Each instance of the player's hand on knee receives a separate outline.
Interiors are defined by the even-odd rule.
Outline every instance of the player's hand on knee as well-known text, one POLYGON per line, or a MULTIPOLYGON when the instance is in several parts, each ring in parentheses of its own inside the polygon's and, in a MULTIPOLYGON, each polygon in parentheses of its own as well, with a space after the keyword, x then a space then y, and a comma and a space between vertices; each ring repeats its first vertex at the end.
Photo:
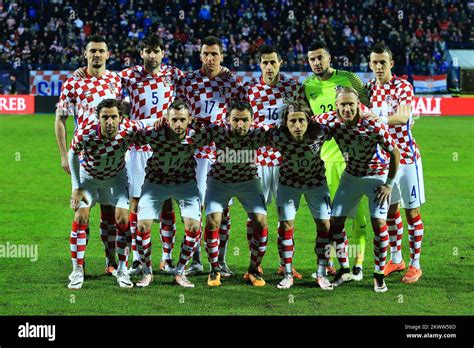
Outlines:
POLYGON ((83 67, 76 69, 73 74, 73 76, 81 78, 85 78, 87 77, 86 70, 88 68, 84 67, 83 67))
POLYGON ((389 203, 390 205, 390 196, 392 189, 389 187, 385 185, 379 185, 375 190, 376 194, 377 192, 376 200, 377 204, 381 206, 382 206, 386 199, 388 205, 389 203))
POLYGON ((70 175, 71 174, 68 160, 67 156, 61 156, 61 165, 63 169, 66 173, 70 175))
POLYGON ((75 211, 77 211, 79 207, 80 202, 82 201, 86 204, 88 204, 88 201, 84 194, 83 190, 79 189, 74 189, 76 190, 73 190, 70 202, 70 207, 75 211))

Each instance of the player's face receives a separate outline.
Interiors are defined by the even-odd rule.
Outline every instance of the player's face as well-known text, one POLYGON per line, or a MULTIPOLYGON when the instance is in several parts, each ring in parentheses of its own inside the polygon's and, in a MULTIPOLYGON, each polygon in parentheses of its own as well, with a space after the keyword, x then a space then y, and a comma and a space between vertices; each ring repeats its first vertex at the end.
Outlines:
POLYGON ((230 123, 232 131, 238 135, 239 136, 244 136, 248 133, 251 123, 251 113, 247 110, 241 111, 237 109, 233 109, 230 114, 230 123))
POLYGON ((279 74, 282 61, 281 59, 278 59, 278 56, 276 52, 268 54, 263 54, 261 57, 260 68, 261 68, 264 79, 272 80, 279 74))
POLYGON ((389 80, 391 74, 391 70, 394 65, 394 61, 390 57, 390 55, 386 52, 380 53, 382 54, 372 53, 370 55, 370 60, 369 65, 378 80, 385 80, 385 81, 389 80))
POLYGON ((221 66, 223 60, 223 56, 218 45, 213 45, 209 46, 207 45, 203 45, 201 50, 200 57, 203 66, 206 70, 213 71, 219 70, 221 66))
POLYGON ((145 47, 140 53, 141 53, 141 58, 143 59, 146 69, 151 71, 157 68, 161 65, 163 56, 163 52, 160 47, 155 47, 153 48, 149 47, 145 47))
POLYGON ((119 125, 122 120, 122 118, 119 113, 117 107, 113 107, 109 108, 105 108, 101 109, 99 116, 99 120, 101 127, 101 131, 102 135, 108 138, 114 138, 117 133, 119 125))
POLYGON ((308 51, 308 59, 310 66, 312 70, 317 76, 321 76, 325 75, 330 67, 331 58, 329 54, 326 50, 321 48, 314 51, 308 51))
POLYGON ((185 109, 176 110, 172 108, 167 115, 170 128, 175 134, 181 138, 185 136, 187 129, 191 122, 191 118, 188 111, 185 109))
POLYGON ((290 133, 293 138, 298 141, 301 141, 308 128, 308 120, 306 116, 303 112, 290 112, 287 117, 287 126, 290 133))
POLYGON ((336 103, 337 112, 340 118, 346 123, 354 123, 357 119, 359 115, 359 102, 357 97, 352 93, 343 93, 338 96, 336 103))
POLYGON ((85 56, 88 66, 98 69, 104 66, 106 62, 109 57, 109 54, 107 46, 104 42, 90 42, 86 47, 85 56))

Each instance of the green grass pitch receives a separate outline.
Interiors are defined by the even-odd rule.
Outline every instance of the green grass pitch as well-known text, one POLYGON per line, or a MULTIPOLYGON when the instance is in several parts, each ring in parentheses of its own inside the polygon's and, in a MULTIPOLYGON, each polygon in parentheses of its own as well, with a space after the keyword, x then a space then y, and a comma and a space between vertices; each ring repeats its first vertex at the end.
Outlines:
MULTIPOLYGON (((372 233, 368 237, 363 281, 349 283, 331 292, 322 292, 310 277, 315 268, 316 260, 314 252, 315 228, 306 204, 302 204, 296 222, 294 266, 305 276, 302 280, 296 280, 293 289, 283 291, 276 288, 279 277, 274 274, 278 261, 276 242, 276 212, 273 204, 269 209, 269 237, 268 250, 263 263, 267 285, 263 288, 252 288, 241 278, 248 264, 245 231, 245 215, 239 203, 232 208, 232 229, 228 254, 228 264, 238 275, 232 279, 224 280, 220 288, 207 288, 205 275, 193 277, 196 287, 192 289, 184 289, 174 285, 172 276, 157 275, 152 286, 145 289, 120 289, 113 278, 104 275, 104 253, 98 230, 98 207, 94 208, 91 217, 91 238, 86 253, 88 275, 81 291, 69 291, 67 285, 71 266, 68 243, 73 212, 69 209, 70 179, 61 169, 54 134, 54 115, 38 115, 22 116, 0 115, 0 202, 1 220, 0 246, 25 244, 38 246, 38 260, 33 262, 26 258, 0 257, 0 315, 365 315, 473 315, 474 225, 472 206, 474 155, 474 117, 425 117, 418 120, 413 133, 422 151, 427 203, 422 208, 425 231, 421 261, 424 274, 419 283, 407 285, 401 283, 401 273, 387 279, 388 293, 374 294, 371 274, 373 270, 372 233)), ((157 228, 154 224, 152 235, 154 268, 157 269, 161 251, 157 228)), ((408 261, 409 251, 405 224, 403 247, 404 260, 408 261)), ((182 224, 178 223, 177 247, 183 236, 182 224)), ((69 118, 68 129, 72 132, 73 124, 69 118)), ((173 256, 177 259, 178 251, 176 247, 173 256)))

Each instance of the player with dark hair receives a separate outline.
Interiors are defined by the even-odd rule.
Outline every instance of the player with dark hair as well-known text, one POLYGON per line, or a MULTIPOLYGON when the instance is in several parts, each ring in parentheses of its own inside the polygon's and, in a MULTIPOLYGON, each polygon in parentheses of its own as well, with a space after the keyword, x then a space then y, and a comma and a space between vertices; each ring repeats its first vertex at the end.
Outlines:
MULTIPOLYGON (((133 287, 126 268, 126 257, 127 237, 129 228, 128 207, 127 175, 124 162, 125 153, 137 131, 145 127, 145 123, 123 120, 123 111, 121 102, 114 99, 104 99, 98 105, 96 111, 99 121, 90 119, 82 124, 75 133, 69 152, 69 164, 73 190, 71 200, 71 206, 75 211, 70 240, 70 247, 73 265, 73 271, 69 277, 70 281, 68 288, 73 289, 79 289, 83 286, 84 276, 83 268, 86 245, 86 234, 89 218, 90 209, 95 203, 99 189, 108 200, 115 208, 115 215, 117 231, 117 250, 119 261, 116 275, 119 286, 128 288, 133 287), (81 162, 78 155, 82 155, 81 162)), ((154 120, 147 120, 150 126, 154 120)))
MULTIPOLYGON (((187 74, 179 80, 177 91, 177 97, 185 99, 190 108, 191 116, 196 120, 207 123, 223 120, 226 118, 226 109, 232 100, 246 100, 244 89, 236 77, 221 65, 223 58, 222 44, 218 38, 212 36, 204 38, 201 42, 200 58, 203 66, 198 70, 187 74)), ((196 153, 196 177, 202 203, 205 197, 207 176, 215 159, 215 146, 211 142, 210 146, 202 146, 196 153)), ((226 249, 230 231, 230 221, 229 210, 227 206, 224 210, 221 225, 219 229, 219 236, 220 242, 219 257, 222 277, 232 277, 233 273, 227 266, 225 259, 226 249)), ((190 275, 201 273, 203 269, 200 258, 200 249, 199 247, 186 274, 190 275)))
POLYGON ((391 70, 394 64, 391 51, 383 42, 374 45, 371 49, 369 66, 376 76, 367 83, 367 89, 369 94, 372 112, 377 116, 381 122, 385 123, 401 152, 400 168, 394 184, 387 220, 390 241, 391 257, 385 268, 385 277, 395 272, 399 272, 405 269, 405 264, 402 257, 401 248, 403 233, 403 224, 400 214, 399 208, 400 202, 405 211, 408 226, 410 253, 410 262, 408 270, 402 279, 403 283, 412 283, 418 281, 422 274, 419 260, 424 229, 420 213, 420 207, 425 201, 423 174, 421 155, 416 142, 412 135, 412 128, 414 124, 412 109, 414 94, 412 85, 407 81, 392 74, 391 70))
MULTIPOLYGON (((353 87, 341 87, 336 94, 336 111, 321 114, 315 118, 320 123, 327 126, 338 145, 347 155, 345 159, 347 165, 334 198, 332 206, 330 229, 332 235, 342 233, 345 221, 350 211, 355 208, 364 195, 368 197, 372 226, 374 233, 374 257, 375 261, 374 282, 374 292, 381 292, 387 291, 384 279, 384 270, 388 244, 388 235, 386 219, 390 196, 399 165, 400 153, 393 139, 384 124, 367 118, 361 111, 358 92, 353 87)), ((341 268, 332 282, 333 286, 340 286, 344 281, 341 276, 350 271, 346 268, 341 268)))
MULTIPOLYGON (((106 70, 106 62, 109 57, 109 52, 105 38, 97 35, 91 35, 83 53, 87 61, 87 67, 83 78, 75 76, 70 77, 63 85, 61 95, 56 109, 55 128, 56 138, 61 158, 61 165, 66 173, 70 174, 70 169, 68 161, 66 120, 69 115, 73 115, 76 126, 76 130, 81 128, 83 123, 96 119, 95 107, 103 100, 110 98, 120 100, 122 95, 121 79, 117 74, 106 70)), ((106 259, 106 273, 110 275, 114 273, 117 266, 115 258, 116 233, 114 209, 104 197, 102 190, 98 190, 101 209, 100 234, 105 249, 106 259)), ((90 231, 87 230, 87 237, 90 231)))
MULTIPOLYGON (((309 64, 314 74, 306 79, 303 84, 306 97, 315 115, 336 110, 336 93, 339 87, 354 87, 360 95, 360 100, 364 105, 368 105, 368 98, 362 82, 358 76, 351 72, 332 68, 330 51, 324 42, 316 41, 308 47, 308 58, 309 64)), ((322 146, 321 157, 325 163, 327 184, 333 199, 345 167, 343 154, 337 145, 335 140, 329 140, 322 146)), ((361 280, 363 276, 362 269, 365 247, 365 237, 367 232, 365 210, 360 204, 357 209, 353 222, 352 236, 359 247, 352 273, 343 273, 343 281, 361 280)), ((344 229, 340 235, 335 235, 336 253, 340 266, 344 269, 349 269, 349 262, 346 248, 347 240, 346 232, 344 229)), ((331 263, 330 274, 335 276, 335 271, 331 263)))
MULTIPOLYGON (((272 125, 281 125, 283 112, 288 103, 292 103, 303 97, 303 90, 301 85, 296 81, 281 74, 280 71, 283 61, 279 53, 274 47, 267 45, 262 45, 258 51, 258 57, 262 74, 259 78, 253 79, 246 83, 244 87, 253 110, 254 122, 272 125)), ((279 179, 279 172, 282 159, 281 154, 267 145, 259 149, 257 153, 257 167, 259 176, 262 181, 263 190, 267 205, 272 202, 272 197, 276 195, 279 179)), ((280 257, 280 265, 277 272, 280 276, 285 274, 284 263, 282 251, 282 236, 278 233, 278 249, 280 257)), ((249 244, 253 234, 253 227, 249 219, 247 222, 247 237, 249 244)), ((297 271, 293 269, 293 274, 295 278, 301 279, 303 277, 297 271)), ((247 274, 243 276, 246 278, 247 274)))
POLYGON ((190 128, 192 120, 186 103, 182 99, 177 99, 168 107, 166 115, 166 123, 158 130, 145 130, 138 134, 135 143, 141 146, 147 144, 152 148, 153 154, 147 163, 145 180, 141 192, 138 208, 137 241, 137 248, 141 258, 143 270, 143 277, 136 285, 140 287, 148 287, 153 280, 151 260, 151 240, 149 236, 153 221, 159 218, 163 204, 167 200, 172 198, 176 200, 180 208, 185 230, 185 236, 181 245, 180 259, 175 270, 175 280, 178 285, 188 288, 195 285, 189 281, 184 273, 186 265, 194 253, 201 238, 201 204, 195 176, 196 161, 194 157, 195 150, 199 147, 209 143, 209 138, 207 130, 201 127, 190 128))
POLYGON ((234 101, 227 108, 227 122, 212 123, 206 127, 216 147, 217 157, 208 176, 205 200, 206 214, 205 242, 211 269, 208 280, 208 286, 220 286, 221 269, 218 257, 219 239, 219 226, 221 222, 223 212, 231 198, 235 196, 241 203, 251 220, 254 227, 250 245, 250 265, 247 272, 249 281, 255 286, 264 286, 265 282, 259 268, 265 254, 268 234, 266 206, 261 183, 258 177, 255 162, 257 149, 262 145, 269 126, 263 125, 258 125, 253 122, 253 114, 252 107, 246 102, 234 101))

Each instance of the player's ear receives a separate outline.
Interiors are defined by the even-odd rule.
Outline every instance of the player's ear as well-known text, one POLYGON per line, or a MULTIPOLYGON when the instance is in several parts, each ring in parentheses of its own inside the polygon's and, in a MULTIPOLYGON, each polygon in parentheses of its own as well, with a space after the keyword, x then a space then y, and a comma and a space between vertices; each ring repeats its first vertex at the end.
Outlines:
POLYGON ((390 68, 393 68, 394 64, 394 60, 392 59, 390 62, 390 68))
POLYGON ((107 50, 106 57, 106 59, 109 59, 110 55, 110 50, 107 50))

